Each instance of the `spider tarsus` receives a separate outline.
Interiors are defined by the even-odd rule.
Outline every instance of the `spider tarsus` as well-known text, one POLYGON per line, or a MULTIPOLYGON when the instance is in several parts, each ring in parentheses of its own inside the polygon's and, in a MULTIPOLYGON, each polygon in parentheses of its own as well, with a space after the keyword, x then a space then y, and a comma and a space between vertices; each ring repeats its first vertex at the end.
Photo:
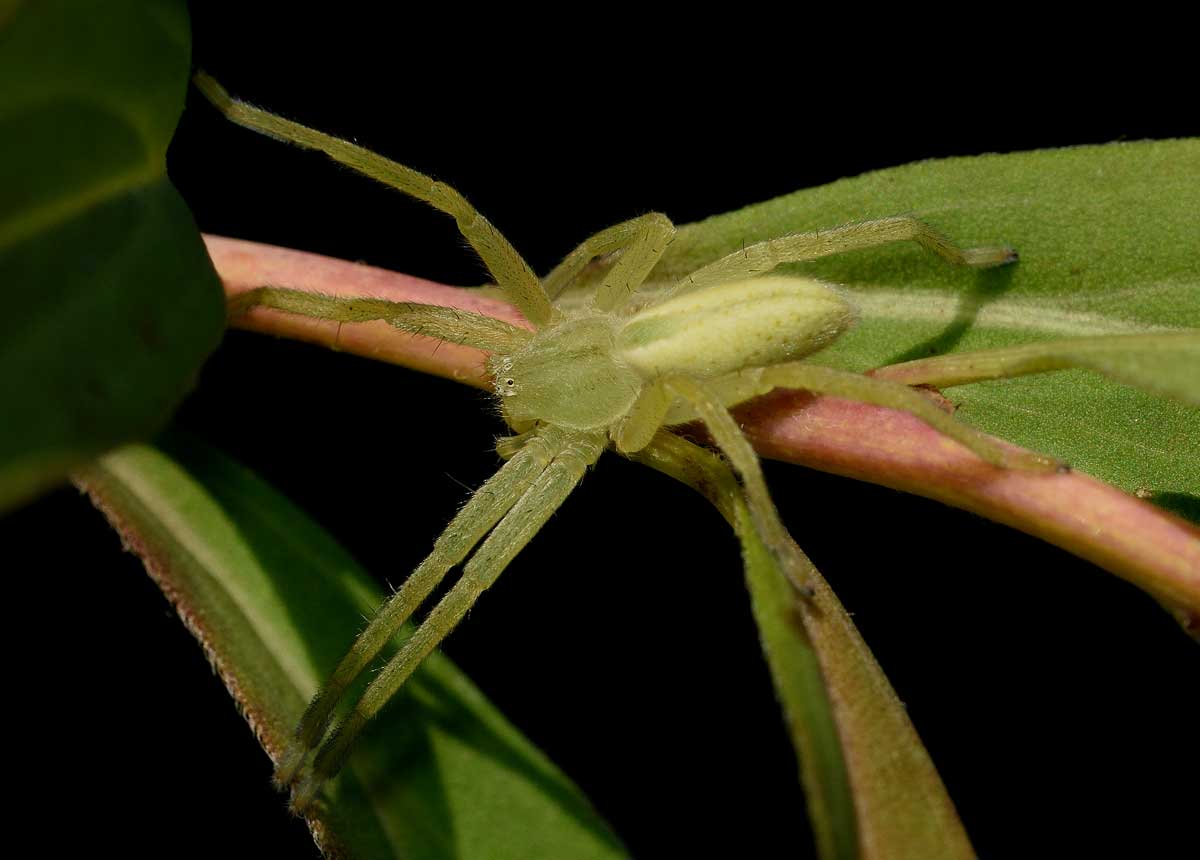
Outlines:
POLYGON ((281 756, 274 773, 273 780, 276 787, 281 790, 287 790, 295 783, 306 758, 308 752, 297 738, 291 738, 281 756))
POLYGON ((297 815, 304 816, 313 810, 318 802, 318 795, 321 785, 311 772, 303 775, 297 782, 292 791, 290 803, 291 810, 297 815))
POLYGON ((963 262, 967 265, 976 268, 989 268, 1013 263, 1019 260, 1019 253, 1010 246, 987 246, 976 248, 967 249, 962 252, 963 262))
POLYGON ((257 290, 251 290, 237 294, 227 300, 226 307, 226 311, 227 319, 232 320, 247 313, 255 306, 257 297, 257 290))

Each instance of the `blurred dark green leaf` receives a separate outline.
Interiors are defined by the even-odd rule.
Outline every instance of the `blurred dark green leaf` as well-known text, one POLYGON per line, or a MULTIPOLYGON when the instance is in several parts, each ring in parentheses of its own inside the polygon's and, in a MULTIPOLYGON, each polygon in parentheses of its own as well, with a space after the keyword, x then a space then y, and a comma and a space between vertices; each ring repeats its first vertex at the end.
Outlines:
POLYGON ((189 211, 166 177, 166 151, 182 108, 189 75, 190 37, 185 3, 172 0, 106 0, 102 3, 43 0, 0 9, 0 285, 4 303, 0 331, 0 510, 15 504, 59 480, 67 470, 120 443, 151 434, 161 426, 190 385, 204 357, 216 347, 224 325, 221 288, 189 211))

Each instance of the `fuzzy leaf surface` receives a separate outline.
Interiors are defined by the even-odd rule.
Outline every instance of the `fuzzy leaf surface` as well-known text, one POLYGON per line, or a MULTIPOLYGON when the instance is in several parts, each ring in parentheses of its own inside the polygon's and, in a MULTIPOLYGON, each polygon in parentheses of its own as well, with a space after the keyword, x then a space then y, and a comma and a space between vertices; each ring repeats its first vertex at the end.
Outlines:
MULTIPOLYGON (((914 247, 895 245, 788 267, 842 286, 860 310, 859 324, 812 360, 859 371, 932 356, 1103 335, 1166 334, 1200 329, 1200 139, 1126 143, 930 161, 875 172, 802 191, 683 227, 653 277, 667 282, 746 244, 791 232, 816 230, 858 220, 908 213, 927 221, 964 246, 1007 244, 1019 250, 1019 263, 983 271, 956 269, 914 247)), ((1195 518, 1200 504, 1200 417, 1192 406, 1156 394, 1183 386, 1193 393, 1200 376, 1200 359, 1195 348, 1147 360, 1145 350, 1107 356, 1101 370, 1135 385, 1147 380, 1149 392, 1084 369, 978 383, 947 391, 961 418, 1014 443, 1053 455, 1124 490, 1141 492, 1195 518)))

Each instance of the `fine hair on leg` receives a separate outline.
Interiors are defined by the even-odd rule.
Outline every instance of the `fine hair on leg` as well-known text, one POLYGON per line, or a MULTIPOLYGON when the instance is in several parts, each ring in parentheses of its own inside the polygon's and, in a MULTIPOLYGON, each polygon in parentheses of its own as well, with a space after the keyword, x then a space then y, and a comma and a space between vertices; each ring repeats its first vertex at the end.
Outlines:
POLYGON ((268 308, 317 319, 349 323, 382 320, 403 331, 448 342, 466 345, 493 352, 516 351, 532 337, 531 332, 495 318, 460 309, 436 305, 392 301, 370 297, 332 296, 306 291, 274 287, 259 287, 236 295, 228 302, 228 313, 231 318, 257 308, 268 308))
POLYGON ((965 447, 996 467, 1038 470, 1054 470, 1064 468, 1063 464, 1053 458, 1032 452, 1010 449, 981 431, 955 418, 918 391, 905 385, 846 371, 804 363, 790 363, 748 371, 761 379, 760 393, 775 388, 797 388, 907 412, 965 447))
POLYGON ((805 595, 811 594, 811 587, 797 575, 794 560, 794 545, 778 514, 762 473, 759 458, 735 421, 717 395, 701 382, 686 376, 672 376, 662 380, 665 387, 685 400, 694 408, 720 450, 726 457, 741 479, 750 511, 760 535, 798 592, 805 595))
POLYGON ((340 770, 355 740, 363 729, 424 660, 462 619, 481 594, 494 583, 506 566, 540 529, 568 496, 607 445, 602 433, 567 433, 557 454, 493 529, 467 562, 460 579, 440 601, 368 686, 352 710, 318 748, 310 771, 301 773, 294 786, 293 805, 302 810, 309 805, 322 784, 340 770))
POLYGON ((802 262, 856 250, 904 241, 914 242, 951 264, 981 268, 1014 262, 1018 258, 1014 249, 1004 246, 995 246, 961 249, 933 227, 915 218, 898 216, 854 223, 816 232, 791 234, 756 243, 734 252, 698 269, 682 279, 669 293, 674 294, 765 274, 782 264, 802 262))
POLYGON ((552 308, 537 276, 506 238, 453 188, 426 175, 350 142, 283 118, 234 98, 212 77, 201 71, 194 76, 195 85, 205 97, 233 123, 304 148, 317 150, 362 174, 413 197, 454 218, 460 232, 479 256, 508 299, 537 327, 549 322, 552 308))
POLYGON ((486 482, 475 491, 437 540, 430 554, 391 597, 383 603, 340 661, 331 676, 309 704, 281 761, 276 780, 283 785, 290 784, 296 777, 307 755, 324 737, 337 705, 347 688, 371 662, 442 580, 496 524, 529 489, 563 448, 565 435, 554 427, 546 429, 532 438, 486 482))
POLYGON ((655 232, 663 234, 663 248, 673 235, 674 227, 666 216, 659 213, 649 213, 614 225, 598 232, 583 241, 558 264, 543 280, 543 286, 548 296, 553 302, 584 269, 588 264, 598 257, 620 251, 635 242, 648 233, 655 232))

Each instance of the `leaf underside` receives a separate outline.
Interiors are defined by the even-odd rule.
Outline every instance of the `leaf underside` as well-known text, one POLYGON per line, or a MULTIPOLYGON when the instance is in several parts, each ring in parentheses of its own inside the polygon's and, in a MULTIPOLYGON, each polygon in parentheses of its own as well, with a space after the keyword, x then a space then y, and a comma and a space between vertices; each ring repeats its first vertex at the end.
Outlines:
POLYGON ((734 529, 741 545, 748 591, 763 650, 799 763, 809 812, 817 839, 819 856, 829 860, 969 860, 975 853, 937 772, 899 700, 849 616, 811 561, 794 544, 780 557, 767 546, 734 478, 715 454, 679 438, 661 434, 652 452, 633 457, 687 484, 714 503, 734 529), (801 598, 792 582, 801 580, 812 593, 801 598))
MULTIPOLYGON (((139 445, 118 449, 81 473, 78 480, 146 566, 200 642, 266 750, 276 757, 308 701, 382 597, 375 586, 343 549, 287 500, 247 470, 197 441, 169 437, 158 447, 139 445)), ((444 656, 437 652, 426 661, 356 748, 349 765, 327 790, 329 798, 308 818, 322 851, 337 858, 443 858, 493 860, 508 858, 571 858, 603 860, 629 856, 572 783, 523 737, 444 656)))

